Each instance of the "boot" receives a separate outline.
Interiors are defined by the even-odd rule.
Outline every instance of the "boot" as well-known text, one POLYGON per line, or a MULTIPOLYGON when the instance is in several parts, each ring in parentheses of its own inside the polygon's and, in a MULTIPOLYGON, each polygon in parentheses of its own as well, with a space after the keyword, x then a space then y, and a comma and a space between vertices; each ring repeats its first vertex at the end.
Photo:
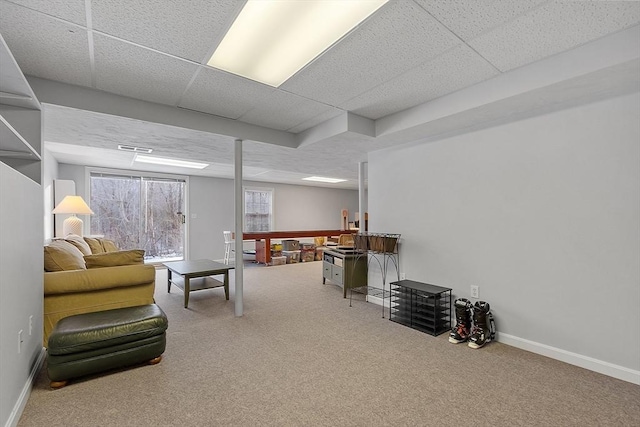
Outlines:
POLYGON ((473 321, 474 325, 469 340, 468 346, 472 348, 481 348, 495 337, 495 326, 489 303, 482 301, 478 301, 473 307, 473 321))
POLYGON ((455 301, 454 305, 456 314, 456 324, 452 329, 449 338, 449 342, 454 343, 459 343, 467 341, 469 339, 471 328, 471 311, 472 305, 470 301, 464 298, 460 298, 455 301))

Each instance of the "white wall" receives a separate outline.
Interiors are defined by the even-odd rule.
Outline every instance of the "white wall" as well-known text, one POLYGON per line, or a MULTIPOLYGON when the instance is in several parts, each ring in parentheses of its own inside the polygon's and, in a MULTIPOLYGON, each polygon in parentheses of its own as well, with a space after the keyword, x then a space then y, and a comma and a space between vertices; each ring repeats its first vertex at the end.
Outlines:
MULTIPOLYGON (((245 181, 243 186, 255 188, 265 187, 274 189, 274 230, 282 230, 341 229, 341 209, 348 209, 351 217, 358 207, 358 191, 259 182, 245 181)), ((233 181, 226 179, 190 177, 190 189, 189 193, 190 215, 196 214, 197 218, 191 219, 189 224, 190 246, 189 258, 194 259, 203 258, 222 259, 224 250, 223 230, 234 230, 233 181)), ((245 248, 252 249, 255 245, 245 241, 245 248)))
POLYGON ((640 376, 640 344, 637 337, 640 318, 640 94, 633 94, 425 144, 369 155, 369 204, 372 230, 402 233, 401 268, 410 279, 451 287, 455 296, 470 298, 470 285, 479 285, 481 299, 489 302, 496 319, 500 340, 638 383, 640 376))
POLYGON ((40 366, 42 356, 43 295, 43 230, 42 226, 43 208, 42 189, 40 185, 0 161, 0 273, 0 374, 0 425, 16 425, 31 390, 31 382, 40 366), (18 353, 18 333, 23 330, 21 349, 18 353), (29 336, 29 316, 33 316, 32 332, 29 336))
MULTIPOLYGON (((351 220, 358 209, 358 191, 316 187, 245 181, 244 186, 253 188, 264 187, 274 189, 274 230, 341 229, 341 209, 348 209, 351 220)), ((187 226, 189 238, 188 257, 192 259, 222 259, 224 252, 223 230, 234 230, 234 180, 227 179, 190 176, 189 181, 187 226)), ((85 192, 85 166, 59 164, 59 179, 75 180, 77 193, 87 199, 85 192)), ((254 245, 248 241, 244 246, 251 250, 254 245)))

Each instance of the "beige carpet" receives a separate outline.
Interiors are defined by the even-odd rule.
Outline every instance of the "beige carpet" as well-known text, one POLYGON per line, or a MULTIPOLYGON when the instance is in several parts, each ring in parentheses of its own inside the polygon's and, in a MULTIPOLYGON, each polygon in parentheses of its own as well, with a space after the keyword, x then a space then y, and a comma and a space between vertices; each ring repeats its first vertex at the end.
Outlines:
POLYGON ((434 337, 381 318, 381 307, 363 301, 361 295, 351 308, 335 285, 322 285, 320 262, 294 265, 246 268, 244 272, 245 316, 234 317, 233 286, 231 300, 225 301, 222 289, 192 292, 189 309, 183 309, 183 293, 174 287, 169 295, 166 291, 166 271, 158 271, 157 302, 169 316, 168 346, 161 364, 145 366, 73 382, 63 389, 52 391, 42 370, 18 426, 393 426, 459 426, 463 425, 532 426, 637 426, 640 419, 640 387, 495 342, 479 350, 448 343, 446 334, 434 337))

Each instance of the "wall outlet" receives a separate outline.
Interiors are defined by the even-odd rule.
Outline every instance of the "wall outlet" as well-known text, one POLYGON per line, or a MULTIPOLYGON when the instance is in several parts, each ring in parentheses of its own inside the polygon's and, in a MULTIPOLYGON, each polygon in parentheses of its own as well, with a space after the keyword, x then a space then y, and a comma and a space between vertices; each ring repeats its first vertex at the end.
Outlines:
POLYGON ((406 274, 403 272, 402 271, 399 275, 399 279, 401 280, 405 280, 406 278, 406 274))
POLYGON ((471 288, 471 297, 474 298, 479 299, 479 286, 472 285, 471 288))
POLYGON ((29 318, 29 336, 33 335, 32 334, 33 328, 33 315, 30 315, 29 318))
POLYGON ((22 335, 23 331, 21 330, 19 331, 18 332, 18 354, 22 353, 21 352, 21 346, 23 342, 22 335))

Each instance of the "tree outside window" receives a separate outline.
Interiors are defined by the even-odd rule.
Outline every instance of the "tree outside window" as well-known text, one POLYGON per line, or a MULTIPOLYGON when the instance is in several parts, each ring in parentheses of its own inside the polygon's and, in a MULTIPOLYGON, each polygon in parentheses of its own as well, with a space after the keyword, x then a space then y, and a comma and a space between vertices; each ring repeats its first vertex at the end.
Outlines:
POLYGON ((91 206, 94 213, 90 220, 90 234, 98 234, 115 241, 117 246, 122 249, 144 249, 146 260, 171 260, 184 258, 184 221, 186 182, 182 179, 165 178, 135 175, 121 175, 105 173, 91 172, 90 177, 91 188, 90 193, 91 206))

